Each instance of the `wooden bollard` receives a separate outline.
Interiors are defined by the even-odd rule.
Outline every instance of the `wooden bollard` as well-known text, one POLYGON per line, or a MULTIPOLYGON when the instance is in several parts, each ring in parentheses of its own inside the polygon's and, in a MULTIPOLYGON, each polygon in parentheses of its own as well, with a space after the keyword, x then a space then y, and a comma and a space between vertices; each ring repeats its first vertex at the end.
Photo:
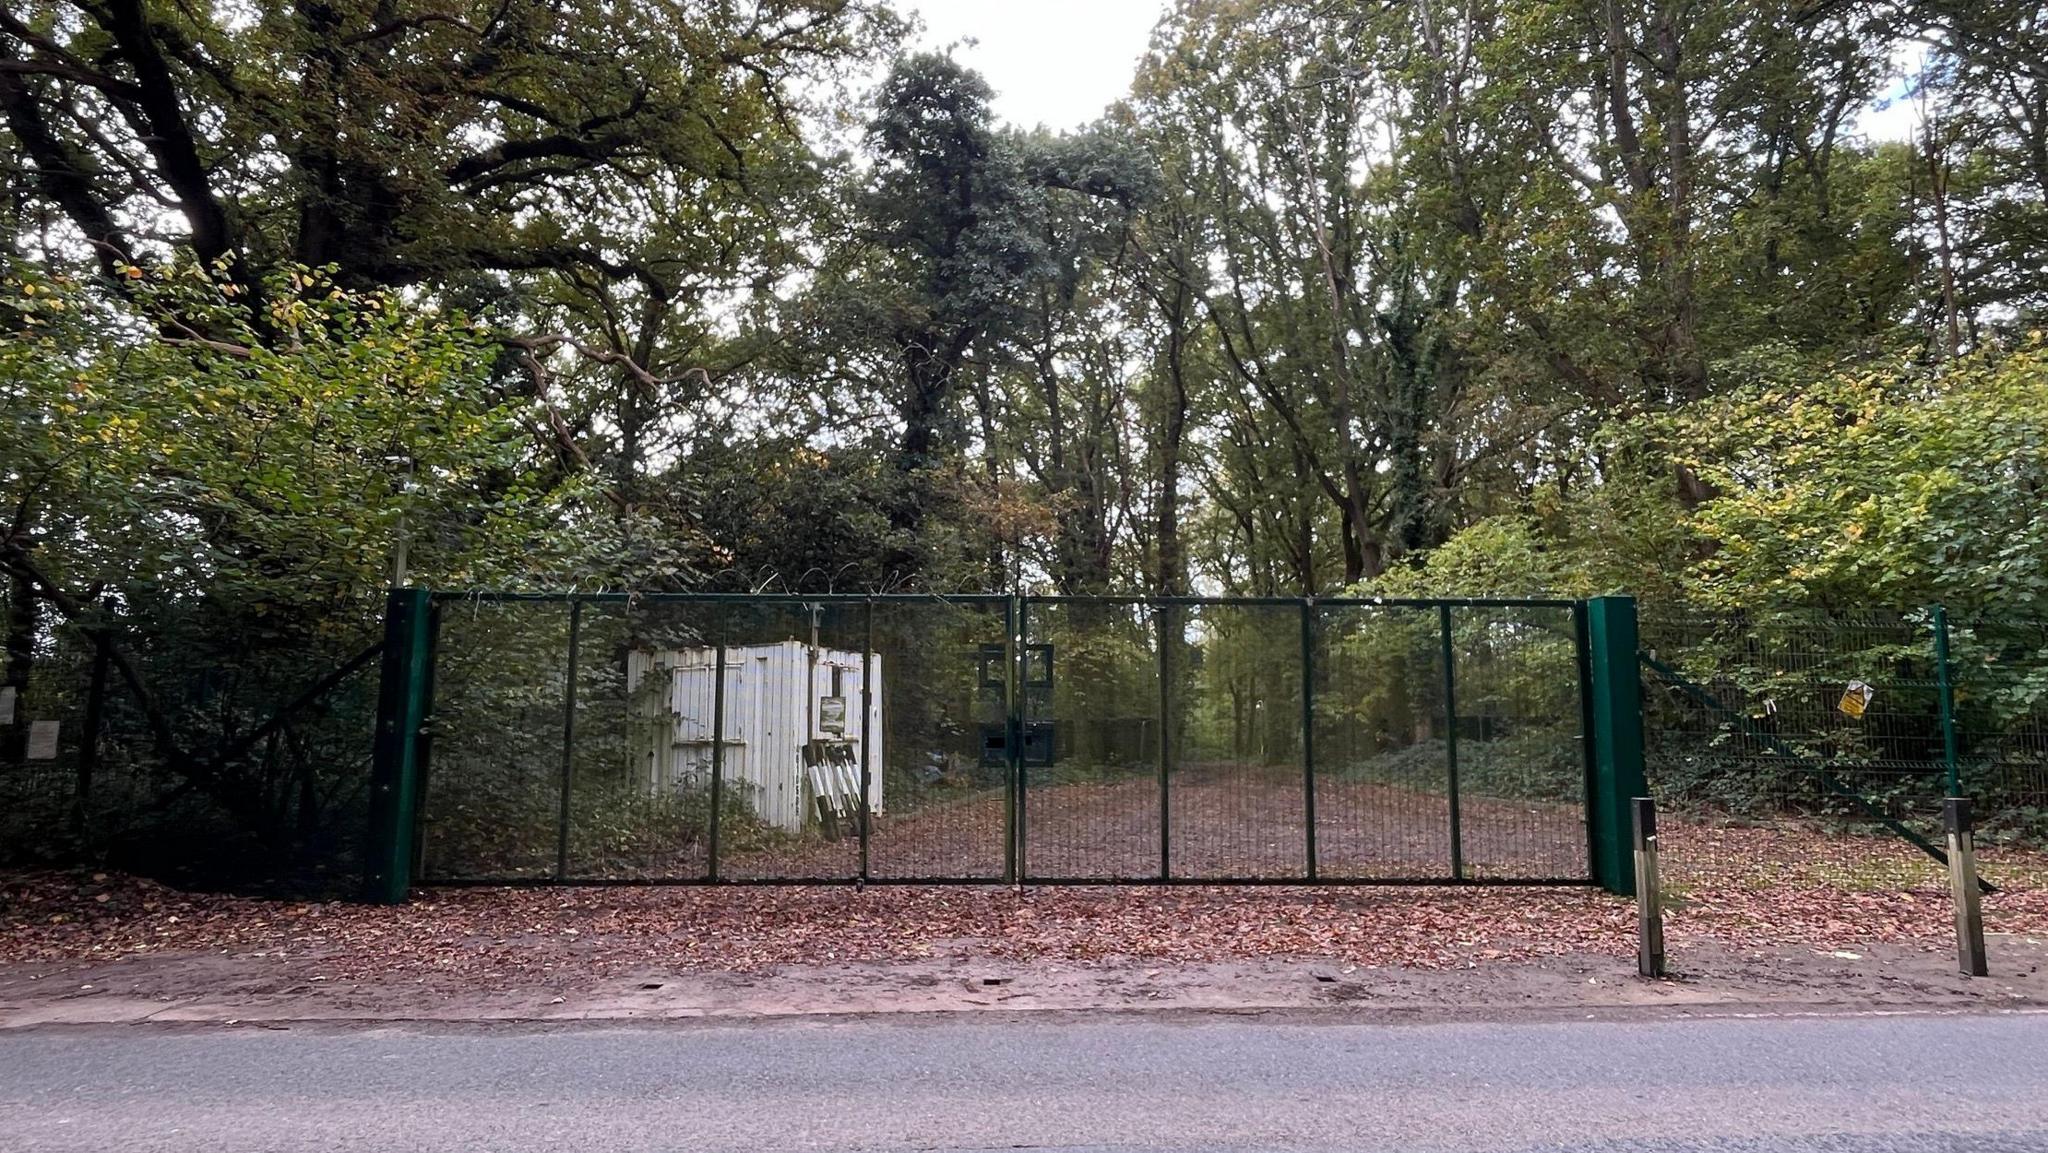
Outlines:
POLYGON ((1989 975, 1981 912, 1979 883, 1974 858, 1971 801, 1963 797, 1950 797, 1944 800, 1944 821, 1947 839, 1947 851, 1954 910, 1959 970, 1964 976, 1981 977, 1989 975))
POLYGON ((1647 797, 1639 797, 1632 800, 1634 860, 1638 918, 1638 958, 1640 976, 1659 979, 1667 974, 1658 865, 1658 842, 1654 801, 1647 797))

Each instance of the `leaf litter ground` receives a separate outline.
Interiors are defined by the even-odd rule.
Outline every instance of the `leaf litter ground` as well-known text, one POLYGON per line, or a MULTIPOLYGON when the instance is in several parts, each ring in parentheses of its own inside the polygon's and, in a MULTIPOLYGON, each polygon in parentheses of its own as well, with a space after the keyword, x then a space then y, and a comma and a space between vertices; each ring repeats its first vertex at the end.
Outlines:
MULTIPOLYGON (((986 958, 1011 963, 1206 963, 1284 959, 1438 971, 1569 956, 1627 957, 1634 949, 1634 903, 1585 888, 1040 887, 1020 892, 998 887, 549 888, 428 890, 400 909, 187 893, 119 874, 43 871, 0 877, 0 966, 43 966, 153 956, 224 955, 273 961, 290 974, 336 981, 402 980, 479 989, 652 970, 753 972, 780 966, 986 958)), ((1798 946, 1822 952, 1898 944, 1933 951, 1950 947, 1950 909, 1942 870, 1898 841, 1787 827, 1716 827, 1672 822, 1664 835, 1671 947, 1746 950, 1798 946)), ((2048 937, 2048 855, 1990 849, 1983 868, 2002 888, 1984 901, 1992 933, 2048 937)))

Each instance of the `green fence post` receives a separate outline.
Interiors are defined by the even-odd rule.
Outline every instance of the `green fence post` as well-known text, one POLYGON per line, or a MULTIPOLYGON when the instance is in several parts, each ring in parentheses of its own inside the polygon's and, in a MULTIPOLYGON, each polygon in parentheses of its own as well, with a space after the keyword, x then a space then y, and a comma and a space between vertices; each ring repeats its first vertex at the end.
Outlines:
POLYGON ((418 747, 426 709, 426 690, 429 671, 429 591, 394 588, 388 592, 377 723, 373 752, 368 851, 366 859, 363 899, 380 904, 403 904, 410 888, 418 804, 418 747))
POLYGON ((1940 721, 1943 735, 1943 755, 1946 778, 1946 797, 1961 797, 1958 740, 1955 715, 1954 690, 1950 649, 1950 635, 1945 606, 1935 605, 1932 611, 1937 667, 1940 721))
POLYGON ((1318 882, 1317 820, 1315 778, 1314 719, 1314 679, 1315 601, 1312 596, 1301 601, 1300 634, 1302 754, 1304 773, 1304 812, 1306 867, 1306 879, 1310 882, 1318 882))
MULTIPOLYGON (((410 858, 414 875, 421 876, 425 872, 427 848, 425 814, 430 803, 433 771, 434 737, 432 726, 428 723, 415 742, 415 809, 423 818, 414 822, 414 834, 410 858)), ((430 720, 435 712, 436 686, 443 606, 430 598, 427 619, 426 665, 422 695, 422 717, 430 720)))
POLYGON ((559 789, 556 862, 554 876, 557 881, 565 881, 568 875, 575 743, 576 737, 577 679, 583 602, 573 596, 570 601, 570 616, 567 643, 566 672, 559 789))
POLYGON ((712 735, 710 765, 710 808, 707 841, 707 880, 714 883, 720 881, 719 864, 725 733, 724 725, 726 706, 725 688, 727 667, 726 626, 722 615, 715 636, 712 735))
POLYGON ((1593 722, 1593 779, 1589 826, 1595 880, 1611 893, 1634 896, 1632 799, 1648 794, 1644 764, 1644 744, 1638 664, 1638 635, 1636 601, 1630 596, 1592 597, 1587 603, 1590 685, 1593 722))
POLYGON ((1449 830, 1452 879, 1459 882, 1465 880, 1464 871, 1458 750, 1458 718, 1452 607, 1445 603, 1438 606, 1441 649, 1442 686, 1445 697, 1444 708, 1449 830))
POLYGON ((1159 823, 1159 880, 1165 882, 1171 878, 1170 832, 1171 828, 1170 795, 1170 779, 1174 757, 1170 735, 1173 731, 1172 652, 1181 626, 1172 605, 1159 605, 1157 671, 1160 688, 1160 707, 1159 720, 1161 736, 1158 772, 1159 823))

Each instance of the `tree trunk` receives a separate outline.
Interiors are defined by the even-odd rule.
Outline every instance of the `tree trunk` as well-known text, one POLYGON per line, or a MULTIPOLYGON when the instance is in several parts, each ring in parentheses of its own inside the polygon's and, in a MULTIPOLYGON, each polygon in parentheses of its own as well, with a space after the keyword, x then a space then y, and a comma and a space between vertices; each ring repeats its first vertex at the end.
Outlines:
POLYGON ((1943 348, 1946 358, 1952 360, 1961 354, 1962 330, 1948 208, 1948 189, 1949 169, 1942 149, 1937 145, 1932 127, 1923 124, 1922 133, 1925 163, 1930 179, 1930 193, 1937 239, 1937 255, 1940 269, 1942 310, 1945 333, 1943 348))
POLYGON ((1157 522, 1157 558, 1153 584, 1157 596, 1185 595, 1187 585, 1185 560, 1179 522, 1183 451, 1189 408, 1187 381, 1186 348, 1189 337, 1187 287, 1180 283, 1175 290, 1175 303, 1168 316, 1167 362, 1165 387, 1161 398, 1157 522))
POLYGON ((0 684, 14 689, 16 714, 11 725, 0 727, 0 762, 12 766, 21 764, 25 753, 27 693, 34 662, 34 643, 38 617, 38 605, 32 585, 18 574, 9 576, 4 649, 4 676, 0 676, 0 684))
POLYGON ((893 539, 884 551, 885 578, 898 583, 915 579, 926 566, 928 555, 919 541, 930 507, 930 473, 939 461, 937 455, 954 375, 954 363, 912 335, 898 338, 905 363, 906 392, 898 412, 905 426, 896 461, 896 489, 890 496, 887 509, 893 539))

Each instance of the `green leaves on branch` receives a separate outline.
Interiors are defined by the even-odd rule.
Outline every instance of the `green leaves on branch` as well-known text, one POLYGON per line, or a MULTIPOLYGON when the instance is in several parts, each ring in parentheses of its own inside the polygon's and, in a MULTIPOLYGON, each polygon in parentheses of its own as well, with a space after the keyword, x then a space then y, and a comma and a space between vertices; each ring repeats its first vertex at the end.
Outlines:
POLYGON ((2041 514, 2048 487, 2048 348, 2036 333, 2010 352, 1989 348, 1937 370, 1901 363, 1844 368, 1812 379, 1771 381, 1681 412, 1672 422, 1696 469, 1720 494, 1697 510, 1693 528, 1715 548, 1695 569, 1699 596, 1717 608, 1794 603, 1838 610, 1944 602, 1959 608, 1994 606, 2020 616, 2048 611, 2048 519, 2041 514))
POLYGON ((69 588, 110 588, 130 608, 156 598, 211 603, 217 610, 292 617, 304 627, 356 627, 327 613, 368 606, 390 578, 401 536, 415 577, 445 586, 519 583, 547 558, 546 531, 575 495, 541 481, 531 462, 530 401, 497 385, 490 371, 500 351, 489 333, 461 316, 408 306, 393 296, 344 290, 319 271, 282 271, 264 283, 263 331, 235 298, 246 289, 216 270, 186 264, 130 276, 130 307, 58 279, 19 277, 0 288, 20 335, 0 345, 0 495, 16 519, 9 533, 32 548, 42 570, 69 588))

